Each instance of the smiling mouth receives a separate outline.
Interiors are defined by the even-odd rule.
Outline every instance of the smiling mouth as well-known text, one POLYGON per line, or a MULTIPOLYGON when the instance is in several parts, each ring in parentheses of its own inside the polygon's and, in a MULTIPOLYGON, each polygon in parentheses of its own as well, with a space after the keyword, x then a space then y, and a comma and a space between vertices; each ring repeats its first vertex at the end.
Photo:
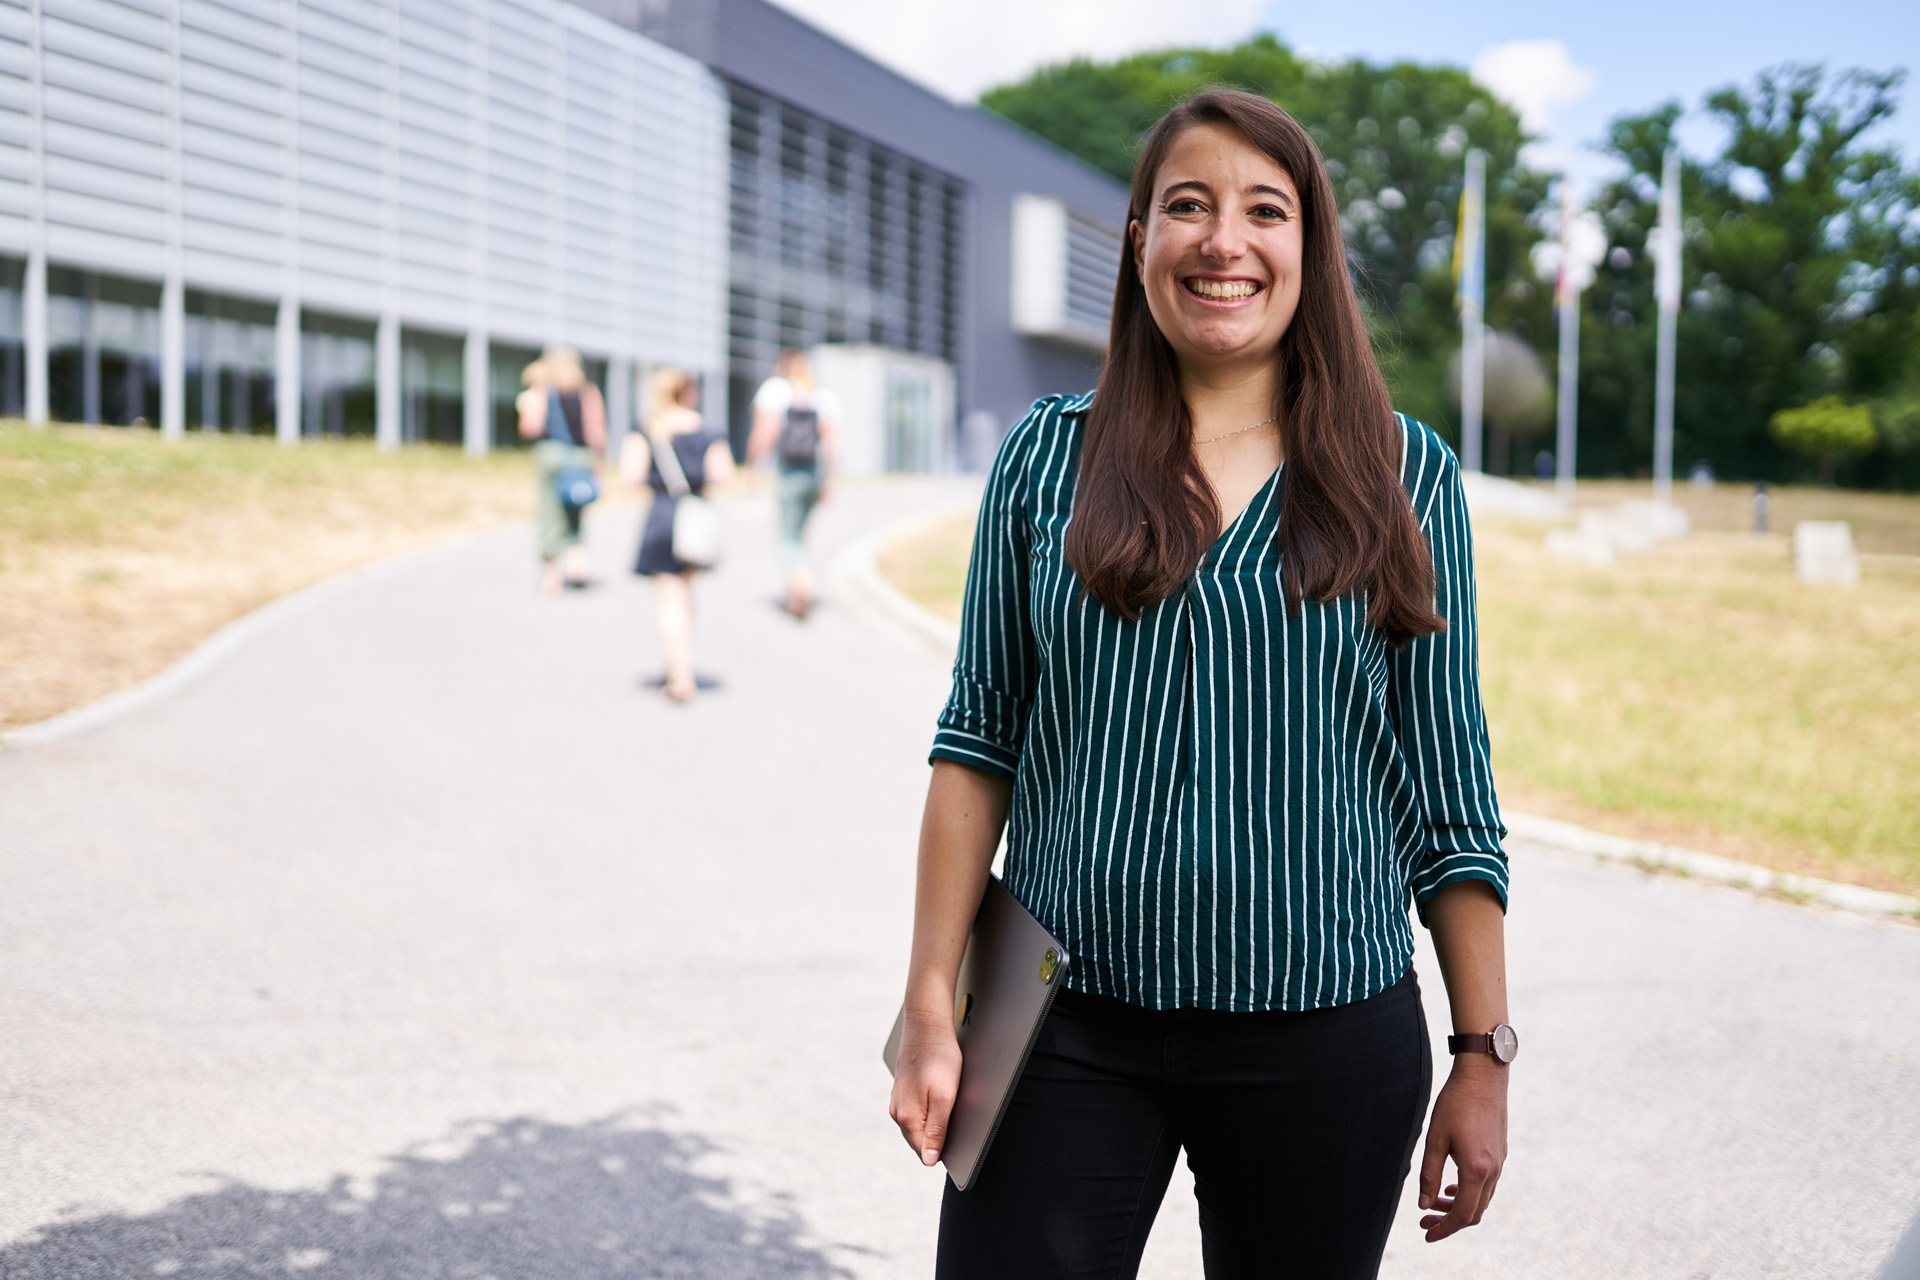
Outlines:
POLYGON ((1182 280, 1183 288, 1197 297, 1211 301, 1239 301, 1252 297, 1263 287, 1254 281, 1244 279, 1222 280, 1199 277, 1190 277, 1182 280))

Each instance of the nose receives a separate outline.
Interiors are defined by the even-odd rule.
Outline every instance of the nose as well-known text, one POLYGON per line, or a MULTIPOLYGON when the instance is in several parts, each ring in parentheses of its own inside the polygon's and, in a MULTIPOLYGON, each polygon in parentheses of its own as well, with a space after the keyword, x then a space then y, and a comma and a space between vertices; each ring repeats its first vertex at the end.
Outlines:
POLYGON ((1207 233, 1200 246, 1201 255, 1210 261, 1218 263, 1229 263, 1244 255, 1248 246, 1244 230, 1232 216, 1225 214, 1216 214, 1209 225, 1207 233))

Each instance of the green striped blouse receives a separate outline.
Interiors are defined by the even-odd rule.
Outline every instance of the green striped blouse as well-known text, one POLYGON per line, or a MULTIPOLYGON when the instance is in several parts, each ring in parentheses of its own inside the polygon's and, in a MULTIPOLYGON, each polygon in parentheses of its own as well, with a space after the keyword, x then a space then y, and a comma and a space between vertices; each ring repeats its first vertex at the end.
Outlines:
POLYGON ((951 691, 931 754, 1013 780, 1005 866, 1007 887, 1074 955, 1067 985, 1151 1008, 1310 1009, 1352 1002, 1383 990, 1407 969, 1414 945, 1408 907, 1461 880, 1484 879, 1506 899, 1507 869, 1478 684, 1470 533, 1456 461, 1434 432, 1404 416, 1402 478, 1433 554, 1444 631, 1394 652, 1365 620, 1365 600, 1308 601, 1288 617, 1276 543, 1282 472, 1276 473, 1208 551, 1184 589, 1127 623, 1086 596, 1063 556, 1088 395, 1042 399, 1004 441, 982 498, 951 691))

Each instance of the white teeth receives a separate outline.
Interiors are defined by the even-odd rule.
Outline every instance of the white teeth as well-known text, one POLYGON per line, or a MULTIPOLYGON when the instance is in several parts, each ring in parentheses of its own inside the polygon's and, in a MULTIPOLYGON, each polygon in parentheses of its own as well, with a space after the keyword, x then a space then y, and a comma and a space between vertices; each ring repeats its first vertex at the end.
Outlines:
POLYGON ((1238 300, 1252 296, 1256 291, 1256 285, 1247 281, 1217 281, 1194 277, 1186 282, 1188 288, 1199 296, 1213 300, 1238 300))

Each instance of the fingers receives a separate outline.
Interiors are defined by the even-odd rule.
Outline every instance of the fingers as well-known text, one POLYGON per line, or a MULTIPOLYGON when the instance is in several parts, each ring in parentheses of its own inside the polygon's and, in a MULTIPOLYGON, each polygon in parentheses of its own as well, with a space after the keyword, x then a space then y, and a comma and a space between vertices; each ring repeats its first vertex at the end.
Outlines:
POLYGON ((1439 1211, 1420 1219, 1428 1243, 1444 1239, 1465 1228, 1479 1223, 1491 1201, 1501 1170, 1498 1162, 1484 1156, 1463 1161, 1456 1157, 1456 1167, 1460 1181, 1446 1187, 1443 1195, 1430 1198, 1425 1194, 1425 1167, 1423 1173, 1421 1207, 1439 1211))
MULTIPOLYGON (((1418 1204, 1421 1209, 1433 1209, 1439 1207, 1436 1203, 1447 1154, 1447 1145, 1443 1137, 1430 1127, 1425 1144, 1418 1184, 1418 1204)), ((1450 1195, 1453 1189, 1447 1188, 1450 1195)))
POLYGON ((904 1139, 926 1166, 936 1165, 944 1146, 953 1100, 952 1096, 933 1089, 910 1090, 903 1098, 901 1089, 897 1087, 889 1108, 890 1114, 898 1126, 904 1139))
POLYGON ((923 1132, 923 1141, 918 1149, 923 1165, 930 1167, 938 1163, 947 1135, 947 1123, 950 1115, 951 1099, 947 1099, 944 1105, 938 1106, 937 1115, 931 1107, 923 1132))

